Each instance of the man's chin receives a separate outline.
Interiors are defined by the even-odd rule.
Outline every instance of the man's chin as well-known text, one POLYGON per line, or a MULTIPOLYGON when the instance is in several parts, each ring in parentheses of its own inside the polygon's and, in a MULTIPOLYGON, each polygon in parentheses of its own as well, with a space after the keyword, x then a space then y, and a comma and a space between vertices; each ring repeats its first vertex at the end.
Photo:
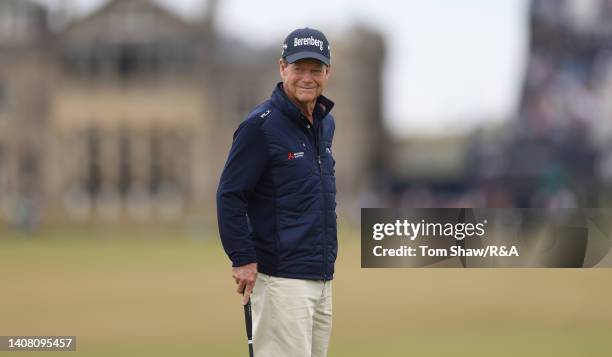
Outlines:
POLYGON ((300 95, 297 97, 299 101, 304 102, 311 102, 315 100, 316 100, 316 96, 313 94, 302 94, 304 95, 300 95))

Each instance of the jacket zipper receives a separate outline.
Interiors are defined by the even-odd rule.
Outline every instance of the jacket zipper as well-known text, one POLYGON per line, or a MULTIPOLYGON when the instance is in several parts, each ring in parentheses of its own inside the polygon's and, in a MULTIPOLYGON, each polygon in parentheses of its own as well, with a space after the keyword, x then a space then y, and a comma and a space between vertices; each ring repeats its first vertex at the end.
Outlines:
POLYGON ((306 127, 309 132, 309 137, 313 131, 314 133, 314 145, 316 152, 315 158, 317 162, 319 170, 321 195, 322 200, 323 232, 323 239, 322 268, 322 278, 325 280, 327 277, 326 270, 327 264, 327 241, 326 237, 327 233, 326 220, 326 211, 325 196, 323 180, 324 180, 322 169, 321 156, 320 144, 319 139, 319 126, 314 126, 314 121, 312 127, 315 130, 310 130, 311 125, 306 123, 306 127))
POLYGON ((324 187, 324 178, 322 170, 321 157, 321 152, 319 136, 319 132, 320 126, 316 126, 314 131, 315 135, 315 140, 317 153, 316 158, 318 163, 320 179, 320 186, 322 202, 323 234, 323 258, 322 256, 323 265, 322 267, 323 271, 322 278, 325 280, 327 276, 327 237, 326 239, 327 232, 326 211, 326 207, 324 187))

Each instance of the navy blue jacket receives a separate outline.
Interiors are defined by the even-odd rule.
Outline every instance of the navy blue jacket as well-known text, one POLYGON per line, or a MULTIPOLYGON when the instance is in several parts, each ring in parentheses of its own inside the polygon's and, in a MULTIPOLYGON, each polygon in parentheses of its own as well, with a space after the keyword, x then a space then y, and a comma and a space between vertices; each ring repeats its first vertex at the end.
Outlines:
POLYGON ((259 272, 280 277, 319 280, 332 280, 337 249, 334 161, 331 149, 335 126, 334 120, 330 113, 334 103, 323 96, 319 96, 314 111, 314 125, 311 125, 295 104, 290 101, 279 83, 268 100, 256 107, 239 126, 234 134, 232 146, 221 177, 217 193, 217 211, 220 236, 225 250, 235 267, 257 262, 259 272))

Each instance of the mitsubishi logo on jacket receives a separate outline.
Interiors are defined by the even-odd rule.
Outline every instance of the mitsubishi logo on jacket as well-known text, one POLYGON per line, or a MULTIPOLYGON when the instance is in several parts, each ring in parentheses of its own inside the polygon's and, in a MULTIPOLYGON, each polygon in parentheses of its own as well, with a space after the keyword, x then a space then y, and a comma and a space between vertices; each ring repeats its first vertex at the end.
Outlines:
POLYGON ((304 156, 304 152, 298 152, 292 153, 294 152, 289 152, 288 155, 288 160, 294 160, 292 159, 302 158, 304 156))

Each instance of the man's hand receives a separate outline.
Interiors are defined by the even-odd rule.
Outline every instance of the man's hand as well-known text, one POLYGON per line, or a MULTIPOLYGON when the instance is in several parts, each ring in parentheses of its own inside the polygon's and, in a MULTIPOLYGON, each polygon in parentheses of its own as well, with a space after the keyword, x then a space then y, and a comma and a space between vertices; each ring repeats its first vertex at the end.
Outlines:
POLYGON ((241 266, 232 268, 233 272, 232 275, 235 281, 238 285, 237 292, 238 293, 243 295, 242 300, 242 304, 246 305, 253 290, 255 283, 257 275, 257 263, 252 263, 241 266))

